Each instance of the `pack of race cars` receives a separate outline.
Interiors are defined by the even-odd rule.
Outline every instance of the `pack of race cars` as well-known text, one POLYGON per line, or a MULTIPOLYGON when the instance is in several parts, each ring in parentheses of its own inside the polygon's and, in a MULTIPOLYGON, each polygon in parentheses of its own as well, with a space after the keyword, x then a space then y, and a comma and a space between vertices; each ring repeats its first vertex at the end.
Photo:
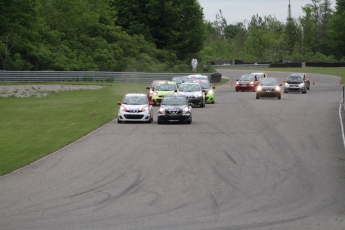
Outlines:
POLYGON ((305 73, 293 73, 288 76, 284 82, 284 90, 281 89, 283 85, 278 83, 278 79, 276 78, 269 77, 264 73, 252 73, 250 74, 245 74, 240 77, 241 78, 236 80, 235 91, 237 92, 242 91, 251 91, 256 92, 256 99, 260 99, 262 97, 276 97, 281 100, 281 96, 282 90, 284 93, 295 92, 300 92, 305 95, 309 89, 310 91, 310 81, 305 73))
POLYGON ((197 75, 191 75, 174 77, 170 80, 154 80, 147 89, 149 90, 147 94, 139 93, 129 93, 125 95, 121 102, 116 103, 121 106, 118 111, 118 123, 129 121, 145 122, 150 123, 153 121, 153 106, 159 106, 157 113, 157 123, 160 124, 170 122, 184 122, 188 124, 192 124, 192 108, 197 106, 201 108, 205 107, 208 104, 215 104, 215 97, 214 92, 215 86, 213 86, 208 76, 196 74, 197 75))
MULTIPOLYGON (((116 103, 121 106, 118 111, 118 123, 129 121, 145 122, 150 123, 153 121, 153 106, 159 106, 157 113, 157 123, 160 124, 170 122, 176 122, 192 124, 192 108, 196 106, 202 108, 209 104, 214 104, 215 100, 214 87, 208 76, 197 74, 196 75, 178 76, 174 77, 170 80, 154 80, 148 88, 148 94, 140 93, 129 93, 124 96, 122 101, 116 103)), ((305 73, 291 73, 284 82, 284 91, 282 88, 283 85, 278 83, 278 79, 269 77, 264 73, 243 74, 240 79, 236 80, 235 91, 251 91, 256 92, 256 99, 263 97, 275 97, 281 100, 281 93, 298 92, 305 94, 310 88, 310 82, 305 73)))

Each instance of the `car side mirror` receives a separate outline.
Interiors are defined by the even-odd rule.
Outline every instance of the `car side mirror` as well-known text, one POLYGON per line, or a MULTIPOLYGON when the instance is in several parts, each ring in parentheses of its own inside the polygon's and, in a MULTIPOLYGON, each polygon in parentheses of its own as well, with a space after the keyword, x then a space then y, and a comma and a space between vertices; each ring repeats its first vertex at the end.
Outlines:
POLYGON ((282 86, 282 84, 279 84, 279 86, 282 86))
POLYGON ((146 87, 146 89, 150 89, 150 87, 146 87))

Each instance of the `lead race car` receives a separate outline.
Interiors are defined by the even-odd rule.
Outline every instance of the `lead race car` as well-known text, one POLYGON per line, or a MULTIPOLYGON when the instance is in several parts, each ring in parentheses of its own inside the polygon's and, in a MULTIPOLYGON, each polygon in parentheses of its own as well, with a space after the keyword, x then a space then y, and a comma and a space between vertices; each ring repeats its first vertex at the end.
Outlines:
POLYGON ((121 102, 117 102, 118 105, 120 105, 118 112, 118 120, 117 118, 118 123, 129 122, 144 122, 151 123, 153 120, 153 115, 152 106, 153 102, 149 102, 149 101, 146 94, 140 93, 127 93, 123 98, 121 102))
POLYGON ((168 122, 187 122, 187 124, 191 124, 192 122, 192 104, 188 102, 187 98, 185 96, 171 95, 165 95, 162 100, 159 108, 157 112, 157 123, 160 124, 168 122))
POLYGON ((284 82, 284 93, 295 92, 300 92, 303 94, 307 93, 307 90, 310 89, 310 84, 309 79, 306 78, 303 74, 297 73, 292 73, 294 74, 290 74, 284 82))

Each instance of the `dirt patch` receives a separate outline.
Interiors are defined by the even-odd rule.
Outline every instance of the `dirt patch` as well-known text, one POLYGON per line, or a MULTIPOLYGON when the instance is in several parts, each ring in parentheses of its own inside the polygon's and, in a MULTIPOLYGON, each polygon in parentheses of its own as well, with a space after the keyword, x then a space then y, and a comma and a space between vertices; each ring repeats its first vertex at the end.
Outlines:
POLYGON ((45 85, 33 84, 31 85, 0 85, 0 97, 22 97, 20 98, 27 97, 46 97, 49 93, 54 92, 66 91, 79 90, 94 90, 98 89, 103 88, 103 86, 89 85, 45 85))

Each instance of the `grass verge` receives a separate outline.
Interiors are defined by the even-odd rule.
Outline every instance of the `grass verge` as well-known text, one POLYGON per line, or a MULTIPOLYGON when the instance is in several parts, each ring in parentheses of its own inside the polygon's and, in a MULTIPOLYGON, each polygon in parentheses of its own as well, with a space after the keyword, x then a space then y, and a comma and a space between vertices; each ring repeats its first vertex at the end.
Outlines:
MULTIPOLYGON (((150 84, 132 83, 103 83, 104 88, 96 90, 85 90, 50 93, 48 97, 40 98, 31 97, 25 98, 17 98, 13 97, 5 98, 0 98, 0 106, 1 110, 0 123, 0 175, 3 175, 37 160, 65 146, 110 121, 116 117, 118 106, 116 102, 122 99, 123 96, 127 91, 147 93, 146 87, 150 84)), ((97 83, 86 83, 89 84, 99 84, 97 83)))

